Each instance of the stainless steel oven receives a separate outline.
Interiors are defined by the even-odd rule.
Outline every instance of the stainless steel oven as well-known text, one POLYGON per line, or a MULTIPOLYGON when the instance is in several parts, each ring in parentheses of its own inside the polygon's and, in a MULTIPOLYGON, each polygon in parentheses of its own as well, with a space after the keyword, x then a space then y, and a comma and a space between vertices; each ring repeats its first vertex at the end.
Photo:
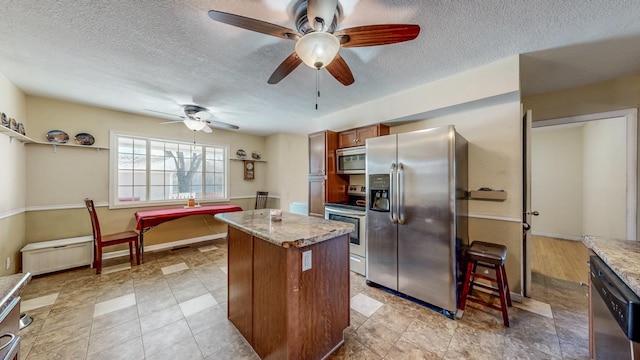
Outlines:
POLYGON ((365 174, 366 158, 366 146, 361 146, 359 147, 355 147, 339 149, 336 150, 336 170, 338 174, 365 174))
POLYGON ((325 218, 332 220, 350 223, 355 225, 355 231, 350 234, 350 270, 360 274, 366 275, 366 227, 366 213, 365 208, 356 210, 354 206, 342 206, 338 204, 325 204, 325 218))

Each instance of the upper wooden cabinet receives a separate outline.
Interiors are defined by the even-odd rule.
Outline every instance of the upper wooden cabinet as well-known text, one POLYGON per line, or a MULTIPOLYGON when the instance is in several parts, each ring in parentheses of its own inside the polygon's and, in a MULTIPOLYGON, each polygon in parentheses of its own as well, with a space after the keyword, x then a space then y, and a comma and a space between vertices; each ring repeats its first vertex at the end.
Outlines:
POLYGON ((327 175, 327 164, 329 160, 327 157, 328 153, 334 152, 335 148, 337 145, 337 133, 329 131, 323 131, 315 133, 309 134, 309 175, 327 175))
POLYGON ((343 148, 357 146, 364 146, 366 139, 379 136, 388 135, 389 133, 389 127, 385 125, 381 124, 377 124, 369 126, 352 129, 340 132, 338 135, 338 148, 343 148))
POLYGON ((324 204, 327 202, 338 202, 346 200, 347 194, 348 178, 344 178, 337 174, 335 153, 338 143, 338 133, 329 131, 320 132, 309 134, 309 198, 308 207, 310 216, 324 217, 324 204))

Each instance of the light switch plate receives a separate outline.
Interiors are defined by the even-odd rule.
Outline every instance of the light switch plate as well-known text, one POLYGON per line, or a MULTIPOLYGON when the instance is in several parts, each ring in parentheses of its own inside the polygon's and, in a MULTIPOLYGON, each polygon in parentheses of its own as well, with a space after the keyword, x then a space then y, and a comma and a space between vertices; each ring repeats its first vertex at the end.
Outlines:
POLYGON ((307 250, 309 251, 304 251, 302 254, 302 271, 306 271, 311 269, 312 267, 312 250, 307 250))

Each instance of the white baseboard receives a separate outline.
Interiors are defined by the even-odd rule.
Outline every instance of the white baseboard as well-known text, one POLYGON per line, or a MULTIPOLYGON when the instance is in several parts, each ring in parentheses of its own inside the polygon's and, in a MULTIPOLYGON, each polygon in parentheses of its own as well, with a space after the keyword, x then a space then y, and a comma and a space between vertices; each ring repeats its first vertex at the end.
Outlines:
POLYGON ((547 233, 543 232, 534 231, 532 230, 531 234, 536 236, 540 236, 556 238, 567 240, 578 241, 582 241, 582 236, 575 236, 560 234, 547 233))
MULTIPOLYGON (((180 240, 172 242, 165 243, 152 245, 144 247, 144 252, 148 252, 164 250, 206 241, 219 239, 226 238, 227 234, 226 232, 222 233, 199 237, 187 239, 180 240)), ((121 250, 105 253, 103 253, 103 259, 109 259, 124 256, 129 256, 129 250, 121 250)))

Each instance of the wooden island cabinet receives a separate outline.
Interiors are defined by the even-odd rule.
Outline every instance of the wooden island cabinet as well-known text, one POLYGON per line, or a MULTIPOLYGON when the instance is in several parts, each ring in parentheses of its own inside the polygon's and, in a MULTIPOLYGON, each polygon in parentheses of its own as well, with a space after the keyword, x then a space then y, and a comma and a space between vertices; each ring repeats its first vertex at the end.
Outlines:
POLYGON ((228 224, 228 317, 262 359, 323 359, 344 343, 344 331, 349 325, 350 314, 349 269, 349 234, 355 228, 350 224, 283 212, 281 222, 270 221, 269 209, 219 214, 215 218, 228 224))

